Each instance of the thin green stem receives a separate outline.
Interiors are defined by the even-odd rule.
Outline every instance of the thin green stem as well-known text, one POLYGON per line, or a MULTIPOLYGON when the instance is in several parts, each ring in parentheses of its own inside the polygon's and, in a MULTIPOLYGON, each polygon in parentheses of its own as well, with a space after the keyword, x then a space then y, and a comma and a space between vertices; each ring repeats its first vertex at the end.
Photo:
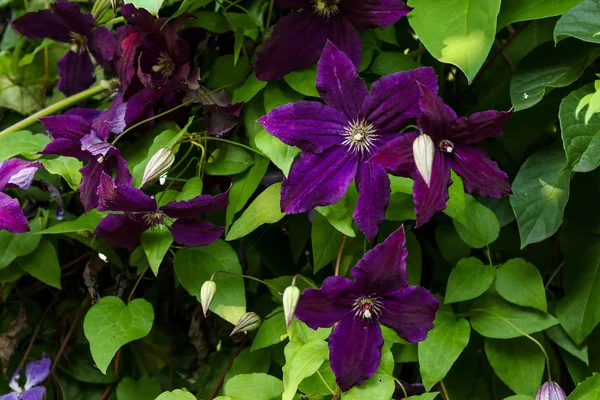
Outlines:
POLYGON ((491 256, 491 252, 489 246, 490 245, 486 245, 486 253, 490 266, 493 267, 493 264, 491 256))
POLYGON ((214 137, 207 136, 203 137, 202 138, 202 139, 222 142, 241 147, 261 156, 267 158, 266 155, 259 151, 249 146, 233 141, 226 139, 214 137))
POLYGON ((400 386, 403 392, 404 398, 407 399, 408 397, 408 395, 404 386, 400 380, 394 377, 395 382, 400 386))
POLYGON ((267 19, 265 25, 265 30, 268 30, 270 26, 272 16, 274 5, 274 0, 270 0, 269 5, 267 16, 267 19))
POLYGON ((210 280, 214 280, 215 276, 220 273, 223 273, 236 276, 240 276, 244 278, 256 281, 265 285, 276 292, 277 293, 279 292, 278 288, 277 288, 270 284, 258 278, 242 274, 239 274, 226 271, 219 270, 212 274, 210 280))
POLYGON ((125 18, 121 16, 117 17, 112 19, 105 23, 108 25, 113 25, 118 23, 122 23, 125 22, 125 18))
POLYGON ((556 276, 560 270, 561 270, 564 265, 564 263, 563 261, 553 273, 548 280, 545 286, 545 290, 547 291, 552 281, 556 276))
POLYGON ((128 305, 131 301, 135 291, 143 277, 148 269, 148 267, 147 267, 138 278, 133 288, 132 289, 128 298, 128 305))
POLYGON ((325 386, 326 386, 329 391, 332 395, 335 395, 335 391, 330 387, 320 372, 317 369, 317 373, 320 378, 325 386))

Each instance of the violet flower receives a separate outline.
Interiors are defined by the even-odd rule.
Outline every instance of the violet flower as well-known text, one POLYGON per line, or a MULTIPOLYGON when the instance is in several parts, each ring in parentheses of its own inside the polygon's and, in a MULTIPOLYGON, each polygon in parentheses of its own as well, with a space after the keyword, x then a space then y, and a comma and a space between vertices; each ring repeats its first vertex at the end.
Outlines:
POLYGON ((399 0, 277 0, 278 7, 283 10, 303 10, 299 12, 292 12, 280 18, 271 37, 267 39, 257 53, 255 68, 257 78, 264 81, 279 80, 289 72, 310 67, 317 61, 327 41, 331 41, 346 54, 357 67, 361 60, 362 48, 361 39, 354 26, 363 29, 388 28, 413 9, 399 0))
POLYGON ((0 397, 0 400, 43 400, 46 390, 44 386, 37 386, 47 378, 50 372, 51 360, 44 355, 40 361, 31 361, 26 367, 26 383, 22 388, 18 382, 22 368, 19 365, 8 385, 14 391, 0 397))
POLYGON ((62 1, 50 4, 50 9, 27 13, 12 23, 14 29, 29 39, 49 38, 59 42, 72 43, 71 48, 62 59, 58 61, 58 73, 60 77, 58 88, 68 96, 86 89, 95 81, 94 72, 94 66, 90 58, 90 53, 102 67, 108 69, 118 47, 117 41, 111 32, 105 27, 94 27, 94 17, 88 13, 81 13, 79 4, 67 1, 62 1))
POLYGON ((567 397, 564 391, 559 384, 553 381, 546 381, 540 388, 536 394, 535 400, 567 400, 567 397))
POLYGON ((430 159, 427 166, 415 165, 414 141, 421 135, 417 132, 407 133, 391 141, 379 149, 368 162, 384 167, 394 175, 407 176, 414 178, 413 194, 418 226, 428 222, 434 214, 445 209, 448 198, 448 187, 451 183, 450 174, 451 168, 462 177, 467 192, 497 198, 512 194, 507 174, 500 170, 496 162, 492 161, 483 150, 471 145, 488 137, 497 137, 502 135, 505 121, 510 117, 513 111, 501 112, 492 110, 476 113, 469 118, 463 117, 458 118, 454 111, 449 107, 433 92, 423 85, 419 85, 421 93, 420 104, 422 113, 418 119, 418 126, 431 144, 429 148, 432 154, 422 154, 423 149, 417 151, 417 159, 430 159))
POLYGON ((419 92, 417 81, 437 91, 437 80, 432 68, 424 67, 385 76, 373 83, 370 92, 359 77, 355 67, 349 58, 329 41, 318 64, 316 86, 325 103, 306 101, 291 103, 275 108, 258 120, 268 132, 287 144, 299 147, 302 152, 292 165, 289 175, 282 183, 281 200, 281 209, 288 214, 304 212, 317 206, 330 205, 340 200, 345 194, 349 185, 355 178, 359 195, 353 217, 360 229, 371 241, 377 232, 379 224, 383 221, 390 194, 390 184, 385 168, 365 162, 382 145, 396 137, 407 120, 417 117, 420 113, 418 100, 419 92))
POLYGON ((115 247, 121 247, 131 250, 135 249, 141 234, 147 230, 157 226, 165 226, 171 231, 174 240, 189 247, 204 246, 216 241, 225 230, 205 220, 197 220, 196 218, 208 212, 224 208, 229 204, 228 193, 222 193, 213 197, 209 195, 200 195, 185 201, 172 201, 163 206, 159 207, 155 198, 147 195, 139 189, 126 185, 118 184, 115 188, 114 181, 106 174, 102 174, 101 182, 98 188, 98 195, 100 199, 98 210, 103 211, 121 211, 125 214, 109 214, 100 223, 94 233, 97 237, 105 240, 115 247))
POLYGON ((343 391, 360 384, 373 375, 380 364, 382 348, 384 341, 379 323, 391 328, 404 340, 414 343, 424 340, 429 330, 434 327, 433 322, 439 306, 438 300, 426 289, 415 286, 410 286, 406 269, 406 261, 405 236, 403 226, 393 233, 382 243, 377 245, 367 252, 351 271, 354 281, 342 276, 333 276, 325 279, 321 289, 308 289, 301 295, 295 316, 313 329, 330 327, 337 322, 329 338, 330 362, 338 384, 343 391))
POLYGON ((40 163, 14 158, 0 163, 0 229, 15 233, 22 233, 30 230, 27 219, 17 199, 14 199, 7 195, 1 192, 6 188, 15 188, 28 189, 38 169, 43 167, 40 163))

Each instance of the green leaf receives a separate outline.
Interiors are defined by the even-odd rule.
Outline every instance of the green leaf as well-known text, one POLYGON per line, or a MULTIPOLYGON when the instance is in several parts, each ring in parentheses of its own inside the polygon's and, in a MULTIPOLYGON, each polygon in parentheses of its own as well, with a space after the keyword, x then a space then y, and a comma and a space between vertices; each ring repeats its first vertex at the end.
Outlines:
POLYGON ((517 111, 529 108, 540 102, 545 95, 553 88, 565 87, 576 81, 596 58, 600 54, 600 50, 591 45, 573 40, 560 42, 555 48, 553 43, 545 43, 537 47, 526 56, 519 64, 517 69, 513 75, 510 86, 510 94, 512 103, 517 111))
POLYGON ((478 297, 487 291, 493 282, 496 272, 492 266, 484 264, 477 258, 472 257, 460 260, 450 273, 446 290, 445 302, 446 304, 473 299, 478 297))
POLYGON ((503 340, 485 338, 485 351, 488 359, 497 376, 514 392, 518 394, 535 395, 541 384, 545 366, 545 358, 540 348, 532 341, 529 338, 523 337, 513 339, 503 340))
POLYGON ((280 397, 283 392, 283 384, 281 380, 264 373, 254 373, 252 374, 242 374, 234 376, 225 383, 224 388, 224 394, 234 400, 269 400, 280 397))
POLYGON ((501 28, 515 22, 539 19, 563 14, 567 10, 582 1, 580 0, 503 0, 500 12, 498 18, 498 27, 501 28))
POLYGON ((266 319, 262 322, 252 343, 251 351, 254 351, 274 345, 284 340, 287 336, 287 330, 285 324, 285 320, 283 312, 279 312, 266 319))
POLYGON ((183 0, 176 12, 171 15, 168 20, 169 21, 187 13, 190 13, 198 9, 203 7, 211 2, 213 0, 183 0))
POLYGON ((296 393, 299 385, 302 381, 315 373, 319 368, 323 362, 329 358, 329 349, 326 341, 314 340, 304 344, 296 342, 291 342, 286 345, 285 352, 286 363, 283 367, 283 385, 285 389, 282 396, 282 400, 292 400, 296 393))
POLYGON ((311 233, 314 264, 314 271, 315 273, 327 265, 336 258, 342 240, 343 234, 341 233, 330 224, 324 216, 319 213, 315 213, 311 233))
POLYGON ((565 98, 561 102, 559 113, 562 139, 568 167, 576 172, 588 172, 597 168, 600 164, 600 115, 594 114, 587 123, 581 117, 577 118, 576 109, 581 99, 587 95, 594 92, 593 85, 590 84, 572 92, 565 98))
POLYGON ((186 290, 200 301, 200 290, 203 283, 211 278, 212 274, 218 271, 226 272, 216 275, 214 280, 217 285, 217 290, 214 298, 210 306, 210 310, 235 325, 246 311, 246 304, 244 282, 241 276, 242 269, 236 253, 228 243, 219 240, 207 246, 194 248, 185 248, 178 251, 175 257, 174 264, 175 272, 179 281, 186 290))
POLYGON ((275 183, 263 191, 249 206, 240 217, 240 218, 233 223, 226 237, 227 242, 233 240, 243 237, 252 232, 261 225, 267 223, 271 224, 277 222, 286 215, 280 211, 280 199, 281 183, 275 183))
POLYGON ((317 97, 318 98, 320 97, 318 92, 316 88, 316 83, 317 69, 316 64, 311 67, 303 70, 294 71, 284 76, 284 80, 291 88, 305 96, 317 97))
POLYGON ((297 147, 287 145, 275 137, 271 135, 265 130, 260 130, 255 137, 255 143, 257 148, 261 151, 287 176, 295 157, 301 152, 297 147))
POLYGON ((145 253, 150 266, 155 276, 158 276, 158 271, 163 259, 173 242, 173 238, 171 232, 165 227, 159 226, 145 231, 140 237, 140 243, 145 253))
POLYGON ((589 365, 588 346, 585 342, 579 345, 576 344, 568 335, 562 326, 556 325, 546 330, 545 332, 549 338, 559 346, 577 358, 582 361, 587 365, 589 365))
POLYGON ((407 55, 399 52, 385 51, 378 55, 371 66, 371 71, 379 76, 383 76, 399 72, 416 68, 421 66, 414 59, 407 55))
POLYGON ((437 312, 434 322, 434 329, 428 333, 427 339, 418 344, 418 353, 421 377, 426 390, 429 391, 435 384, 443 379, 449 371, 469 342, 471 328, 467 319, 461 318, 457 319, 449 305, 445 305, 437 312))
MULTIPOLYGON (((203 28, 211 32, 222 34, 227 32, 230 30, 230 26, 227 20, 224 15, 218 12, 212 11, 201 11, 194 13, 195 19, 192 21, 188 21, 185 25, 186 27, 190 26, 203 28)), ((231 61, 231 66, 233 66, 233 57, 234 56, 230 55, 231 61)))
POLYGON ((124 3, 129 3, 134 5, 138 8, 144 8, 152 14, 157 16, 160 9, 164 1, 165 0, 125 0, 124 3))
POLYGON ((234 45, 234 65, 236 65, 238 61, 240 53, 241 50, 244 42, 245 37, 244 32, 245 32, 243 27, 239 27, 235 30, 234 45))
MULTIPOLYGON (((33 232, 21 233, 16 234, 3 230, 0 233, 0 249, 3 249, 0 253, 0 269, 6 268, 8 266, 18 257, 27 255, 33 252, 37 248, 42 236, 38 235, 33 232)), ((30 222, 30 226, 39 222, 35 220, 30 222)))
POLYGON ((419 38, 431 54, 441 62, 453 64, 460 68, 465 74, 469 83, 472 82, 485 60, 493 44, 496 32, 496 21, 500 8, 501 0, 490 0, 483 2, 475 2, 468 0, 439 0, 434 3, 427 0, 410 0, 407 4, 415 8, 408 16, 409 21, 419 38))
POLYGON ((81 182, 82 176, 80 170, 83 166, 83 162, 73 157, 61 156, 53 159, 45 159, 41 161, 44 166, 50 173, 62 176, 72 189, 76 191, 81 182))
POLYGON ((13 157, 20 155, 30 160, 37 159, 41 157, 37 152, 41 151, 51 140, 46 134, 33 134, 29 131, 18 131, 4 136, 0 137, 0 161, 5 161, 13 157))
POLYGON ((568 396, 568 400, 596 400, 600 399, 600 374, 594 372, 592 376, 588 378, 582 383, 568 396))
POLYGON ((128 343, 146 336, 150 332, 154 319, 154 312, 151 304, 145 300, 140 298, 132 300, 127 306, 119 297, 109 296, 100 299, 86 314, 83 325, 85 335, 90 343, 90 348, 93 359, 101 372, 106 373, 107 368, 119 348, 128 343))
POLYGON ((154 399, 161 394, 161 387, 159 382, 152 378, 146 376, 136 381, 130 378, 126 378, 119 382, 116 392, 117 400, 147 399, 154 399))
POLYGON ((219 176, 225 176, 237 174, 243 172, 253 165, 254 161, 248 152, 241 147, 233 145, 220 143, 215 151, 210 155, 210 161, 206 164, 204 170, 208 175, 219 176))
POLYGON ((231 367, 226 373, 224 381, 226 382, 236 375, 254 373, 267 373, 271 363, 270 353, 265 350, 253 351, 249 348, 244 348, 235 359, 231 367))
POLYGON ((258 187, 269 165, 269 160, 266 158, 255 154, 253 166, 243 175, 237 175, 232 178, 232 185, 229 191, 229 198, 230 202, 226 211, 226 226, 229 227, 233 221, 236 214, 238 212, 245 206, 247 202, 258 187))
POLYGON ((499 294, 505 299, 518 305, 535 308, 543 312, 547 312, 547 306, 545 290, 541 275, 538 269, 532 264, 522 259, 518 258, 509 260, 496 271, 496 278, 495 287, 499 294))
POLYGON ((567 37, 573 37, 587 42, 596 43, 600 43, 600 21, 596 18, 592 18, 600 12, 600 5, 597 0, 584 0, 583 2, 572 0, 571 2, 579 3, 563 14, 556 24, 554 32, 554 39, 557 43, 561 40, 567 37))
POLYGON ((32 63, 37 53, 55 43, 54 40, 48 38, 44 38, 42 42, 34 49, 34 51, 23 56, 19 61, 17 65, 19 67, 23 67, 32 63))
POLYGON ((278 106, 292 102, 298 101, 303 99, 303 95, 293 90, 288 86, 282 83, 269 82, 265 90, 264 95, 264 103, 265 111, 268 112, 274 108, 278 106))
POLYGON ((529 157, 522 166, 512 185, 514 194, 510 198, 510 202, 516 216, 521 240, 521 249, 529 244, 539 242, 553 235, 562 224, 564 211, 569 195, 570 171, 563 169, 566 162, 563 150, 556 147, 541 150, 529 157))
POLYGON ((352 226, 353 220, 353 216, 352 216, 358 195, 355 186, 351 185, 346 194, 341 200, 331 205, 316 207, 315 210, 319 213, 326 217, 330 224, 343 234, 350 237, 355 237, 356 235, 352 226))
POLYGON ((465 194, 466 198, 466 212, 467 224, 463 225, 457 219, 453 219, 454 226, 461 239, 470 246, 474 248, 481 248, 495 241, 498 237, 500 230, 499 222, 495 214, 486 207, 475 200, 472 196, 465 194))
POLYGON ((489 338, 506 339, 518 337, 523 335, 521 331, 527 334, 542 331, 552 326, 556 325, 560 322, 550 315, 534 309, 518 306, 510 303, 495 295, 487 295, 478 299, 472 304, 470 312, 471 317, 470 321, 473 328, 482 335, 489 338))
POLYGON ((462 178, 455 173, 454 170, 451 170, 451 178, 453 182, 448 189, 449 195, 449 199, 446 205, 446 209, 443 212, 450 217, 459 222, 466 227, 468 224, 466 212, 466 196, 462 178))
POLYGON ((61 270, 56 251, 53 245, 46 239, 42 239, 36 249, 31 253, 17 259, 18 266, 26 272, 37 279, 47 284, 60 290, 61 288, 61 270))
POLYGON ((208 86, 211 88, 218 89, 227 87, 236 84, 244 82, 251 70, 249 61, 243 56, 234 66, 234 56, 230 54, 224 55, 216 59, 211 69, 208 79, 208 86))
POLYGON ((342 394, 342 400, 386 399, 390 399, 395 389, 395 383, 393 375, 394 361, 393 356, 388 346, 383 345, 381 362, 377 370, 374 375, 365 381, 362 385, 354 387, 342 394))
POLYGON ((243 102, 247 103, 263 89, 267 84, 267 82, 258 80, 254 72, 252 72, 245 81, 243 85, 237 88, 233 91, 233 95, 232 104, 243 102))
POLYGON ((432 392, 430 393, 425 393, 420 395, 416 395, 408 397, 407 400, 433 400, 437 398, 440 392, 432 392))
POLYGON ((448 224, 440 224, 435 231, 435 237, 438 248, 445 260, 452 265, 456 265, 461 259, 469 257, 471 249, 460 237, 453 226, 448 224))
POLYGON ((80 216, 76 220, 61 222, 56 224, 44 230, 37 232, 39 234, 59 234, 79 232, 93 232, 100 222, 108 212, 99 212, 96 208, 80 216))
POLYGON ((189 200, 202 194, 203 184, 202 178, 198 177, 193 177, 188 179, 181 190, 181 192, 177 195, 176 200, 179 201, 185 200, 189 200))
POLYGON ((158 396, 155 400, 196 400, 195 396, 189 392, 179 389, 169 392, 165 392, 158 396))

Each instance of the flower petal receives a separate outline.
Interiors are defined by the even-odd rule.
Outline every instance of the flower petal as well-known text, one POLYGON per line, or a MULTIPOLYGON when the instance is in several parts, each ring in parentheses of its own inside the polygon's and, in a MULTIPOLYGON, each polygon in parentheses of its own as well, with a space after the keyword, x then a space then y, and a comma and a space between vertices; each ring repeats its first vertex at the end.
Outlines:
POLYGON ((355 289, 355 285, 350 279, 340 276, 331 276, 324 279, 321 289, 308 288, 301 294, 295 314, 298 319, 313 329, 326 328, 341 320, 352 313, 353 304, 359 296, 355 289))
POLYGON ((20 394, 19 400, 43 400, 46 391, 45 387, 41 386, 39 387, 35 387, 28 390, 20 394))
POLYGON ((455 144, 454 149, 449 158, 452 167, 463 179, 465 188, 467 192, 471 193, 475 192, 483 196, 498 198, 512 194, 511 186, 508 180, 508 175, 499 169, 498 164, 490 159, 483 150, 462 144, 455 144))
POLYGON ((12 392, 5 395, 0 396, 0 400, 20 400, 19 398, 19 394, 16 392, 12 392))
POLYGON ((47 144, 43 150, 39 152, 39 154, 67 156, 74 157, 81 161, 85 160, 89 158, 89 153, 81 150, 81 144, 80 140, 74 141, 70 139, 58 138, 47 144))
POLYGON ((64 1, 57 2, 53 2, 50 6, 52 12, 62 20, 69 27, 70 31, 86 36, 90 33, 94 24, 94 17, 89 13, 81 13, 80 5, 74 2, 64 1))
POLYGON ((183 244, 188 247, 192 247, 205 246, 218 240, 224 232, 224 228, 216 226, 210 222, 202 220, 198 220, 182 218, 175 221, 175 222, 170 228, 174 240, 183 244))
POLYGON ((418 117, 421 112, 419 105, 419 82, 424 85, 437 91, 437 78, 432 67, 421 67, 413 70, 398 72, 390 75, 384 76, 373 83, 370 93, 365 99, 362 107, 366 114, 367 119, 378 128, 378 134, 396 134, 403 128, 406 121, 418 117))
POLYGON ((304 152, 293 162, 288 178, 282 181, 281 198, 281 209, 288 214, 300 213, 318 206, 330 205, 340 200, 345 194, 349 185, 355 177, 358 164, 357 157, 340 145, 320 154, 313 154, 304 152))
POLYGON ((356 181, 357 189, 359 194, 353 216, 359 228, 366 236, 368 240, 372 241, 378 231, 378 227, 385 219, 385 211, 388 205, 391 193, 390 182, 385 169, 377 165, 361 162, 357 170, 356 181))
POLYGON ((353 63, 346 54, 341 51, 332 43, 328 41, 324 48, 320 59, 318 65, 316 84, 317 89, 321 97, 328 105, 341 111, 347 116, 349 120, 356 120, 361 109, 363 100, 367 94, 368 90, 365 83, 358 75, 356 68, 353 63))
POLYGON ((344 15, 351 20, 353 24, 362 29, 370 29, 377 28, 385 29, 397 22, 401 18, 409 13, 413 8, 398 0, 345 0, 340 3, 340 7, 344 15))
POLYGON ((30 230, 28 222, 18 201, 5 194, 0 192, 0 230, 6 230, 13 233, 22 233, 30 230))
POLYGON ((438 96, 429 88, 423 85, 419 85, 420 91, 420 96, 419 105, 421 109, 421 114, 418 119, 418 126, 422 129, 423 133, 428 134, 435 141, 446 138, 450 135, 450 125, 457 117, 455 112, 448 106, 444 103, 442 99, 438 96))
POLYGON ((329 21, 331 32, 328 38, 340 50, 347 55, 349 59, 353 62, 356 67, 360 65, 362 54, 362 42, 358 32, 350 20, 339 14, 338 16, 332 17, 329 21))
POLYGON ((24 387, 27 390, 39 384, 45 380, 48 376, 50 372, 50 368, 52 361, 47 357, 43 356, 41 360, 37 361, 33 361, 28 364, 26 368, 26 383, 24 387))
POLYGON ((492 110, 480 112, 474 114, 469 117, 460 117, 450 124, 449 128, 450 132, 449 139, 459 143, 470 143, 477 142, 489 137, 498 137, 503 135, 503 131, 506 120, 512 115, 512 110, 508 112, 503 112, 492 110))
POLYGON ((344 128, 348 123, 348 118, 341 112, 329 106, 318 102, 304 101, 293 102, 274 108, 265 116, 261 117, 258 121, 270 134, 289 145, 298 147, 302 150, 314 153, 320 153, 335 145, 340 144, 344 139, 344 128))
POLYGON ((157 210, 156 200, 149 196, 139 189, 125 185, 118 185, 115 187, 113 180, 108 174, 103 172, 99 179, 99 183, 97 187, 97 194, 99 198, 98 211, 107 211, 140 212, 153 212, 157 210))
POLYGON ((416 132, 409 132, 398 136, 381 147, 376 152, 367 162, 371 164, 376 164, 384 168, 394 175, 401 176, 410 176, 416 167, 414 162, 413 151, 413 143, 420 133, 416 132))
POLYGON ((111 144, 101 139, 97 136, 95 132, 92 132, 81 139, 81 150, 89 153, 94 156, 99 156, 106 157, 109 153, 112 148, 113 148, 111 144))
POLYGON ((59 90, 69 96, 89 88, 95 81, 93 64, 87 52, 75 52, 70 50, 57 62, 58 72, 60 78, 58 84, 59 90))
POLYGON ((381 360, 381 352, 384 342, 379 324, 370 320, 348 316, 340 321, 333 331, 329 338, 330 359, 331 367, 337 382, 342 391, 346 391, 354 386, 363 384, 365 380, 372 376, 376 372, 381 360))
POLYGON ((371 295, 382 296, 388 293, 408 287, 408 276, 406 270, 406 264, 407 252, 405 246, 405 238, 404 227, 401 227, 386 238, 384 242, 376 245, 361 258, 351 272, 351 276, 355 279, 356 286, 362 295, 371 295))
POLYGON ((91 132, 91 124, 83 116, 76 114, 66 114, 40 118, 39 120, 46 128, 54 139, 68 139, 77 142, 91 132))
POLYGON ((384 325, 394 329, 401 338, 411 343, 415 343, 426 339, 428 333, 434 326, 433 322, 436 313, 439 307, 439 302, 426 288, 412 286, 389 294, 383 297, 384 311, 378 320, 384 325))
POLYGON ((100 178, 103 172, 108 173, 112 172, 106 167, 108 167, 107 163, 99 163, 95 158, 91 158, 87 165, 83 167, 80 171, 82 174, 82 180, 78 188, 80 195, 80 200, 84 207, 84 211, 86 212, 94 208, 98 205, 98 196, 96 192, 100 183, 100 178))
POLYGON ((88 45, 90 51, 98 63, 108 70, 111 65, 109 61, 113 60, 119 46, 118 42, 110 30, 104 27, 95 27, 90 34, 88 45))
POLYGON ((4 162, 0 162, 0 190, 7 188, 15 188, 28 189, 38 169, 44 167, 38 162, 34 162, 16 158, 12 158, 4 162))
POLYGON ((35 39, 48 38, 61 42, 71 42, 69 26, 50 10, 47 9, 34 12, 29 12, 11 22, 15 31, 31 40, 35 39))
POLYGON ((125 248, 129 250, 134 250, 138 243, 140 235, 151 227, 143 221, 139 216, 130 216, 123 214, 109 214, 103 219, 94 231, 94 235, 99 238, 104 240, 115 247, 125 248))
POLYGON ((432 175, 429 187, 424 181, 419 172, 415 170, 412 176, 414 180, 413 193, 413 198, 415 203, 416 223, 417 227, 429 221, 434 214, 445 209, 449 196, 447 189, 450 183, 450 167, 449 162, 445 160, 444 156, 440 151, 436 151, 432 167, 432 175))
POLYGON ((228 191, 215 196, 203 195, 196 196, 192 199, 183 201, 172 201, 161 207, 159 209, 171 218, 194 218, 209 212, 219 210, 224 208, 229 204, 228 191))

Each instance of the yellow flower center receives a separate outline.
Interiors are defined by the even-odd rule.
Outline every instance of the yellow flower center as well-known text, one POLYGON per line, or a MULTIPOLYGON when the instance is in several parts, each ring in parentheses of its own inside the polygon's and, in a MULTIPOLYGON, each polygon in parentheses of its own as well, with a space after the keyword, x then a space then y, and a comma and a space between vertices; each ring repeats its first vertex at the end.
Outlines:
POLYGON ((339 5, 340 0, 313 0, 313 8, 316 14, 320 16, 328 19, 333 16, 337 14, 339 11, 338 3, 339 5))
POLYGON ((72 51, 78 53, 82 53, 87 50, 87 38, 84 36, 78 33, 74 32, 70 32, 71 42, 72 43, 71 48, 72 51))
POLYGON ((175 72, 176 66, 175 64, 168 54, 164 52, 160 52, 156 65, 153 66, 152 69, 155 73, 159 73, 163 78, 167 78, 171 76, 175 72))

